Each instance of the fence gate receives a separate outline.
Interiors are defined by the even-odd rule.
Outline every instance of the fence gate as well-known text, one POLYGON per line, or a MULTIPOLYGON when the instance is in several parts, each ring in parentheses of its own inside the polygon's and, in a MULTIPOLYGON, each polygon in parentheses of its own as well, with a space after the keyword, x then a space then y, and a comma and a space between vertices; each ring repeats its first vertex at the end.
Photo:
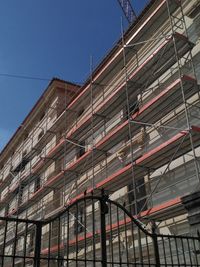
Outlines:
POLYGON ((140 267, 153 266, 157 267, 162 266, 200 266, 200 238, 182 236, 162 235, 146 231, 138 221, 121 205, 104 197, 87 196, 69 205, 62 213, 48 221, 38 221, 24 220, 12 218, 0 218, 0 267, 16 266, 37 267, 41 266, 52 267, 56 266, 77 267, 87 266, 104 267, 119 266, 140 267))

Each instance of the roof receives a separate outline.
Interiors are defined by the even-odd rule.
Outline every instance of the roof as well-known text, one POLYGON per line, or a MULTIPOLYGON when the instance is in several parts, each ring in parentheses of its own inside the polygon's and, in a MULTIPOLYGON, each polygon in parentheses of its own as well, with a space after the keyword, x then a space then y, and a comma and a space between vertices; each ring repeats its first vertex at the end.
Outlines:
POLYGON ((45 97, 45 96, 50 89, 52 84, 55 82, 59 82, 67 84, 74 86, 78 86, 76 87, 80 88, 80 85, 67 81, 54 77, 49 83, 47 87, 44 91, 43 93, 32 108, 28 114, 17 129, 8 142, 0 153, 0 158, 5 151, 8 147, 9 145, 14 139, 17 135, 21 129, 25 124, 35 110, 45 97))

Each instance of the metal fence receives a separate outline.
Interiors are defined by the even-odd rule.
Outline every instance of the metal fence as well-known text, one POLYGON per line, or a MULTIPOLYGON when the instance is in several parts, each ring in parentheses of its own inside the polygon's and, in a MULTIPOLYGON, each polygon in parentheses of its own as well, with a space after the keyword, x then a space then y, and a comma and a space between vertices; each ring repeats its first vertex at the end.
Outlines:
POLYGON ((153 225, 152 231, 147 231, 140 222, 136 219, 120 204, 109 199, 105 195, 101 196, 87 196, 77 200, 66 208, 63 212, 47 221, 35 221, 12 218, 8 218, 0 217, 0 267, 19 266, 28 267, 32 266, 36 267, 67 266, 93 266, 97 267, 126 266, 132 267, 161 266, 200 266, 200 239, 196 237, 165 235, 157 234, 153 225))

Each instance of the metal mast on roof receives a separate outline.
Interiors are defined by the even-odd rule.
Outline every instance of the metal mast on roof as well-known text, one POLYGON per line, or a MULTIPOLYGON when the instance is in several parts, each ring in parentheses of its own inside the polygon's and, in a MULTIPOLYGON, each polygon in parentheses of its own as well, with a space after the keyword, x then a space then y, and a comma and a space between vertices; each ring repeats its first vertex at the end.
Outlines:
POLYGON ((135 21, 137 17, 137 16, 131 4, 130 0, 118 0, 118 2, 120 5, 123 11, 125 16, 129 23, 130 24, 132 24, 134 20, 135 21))

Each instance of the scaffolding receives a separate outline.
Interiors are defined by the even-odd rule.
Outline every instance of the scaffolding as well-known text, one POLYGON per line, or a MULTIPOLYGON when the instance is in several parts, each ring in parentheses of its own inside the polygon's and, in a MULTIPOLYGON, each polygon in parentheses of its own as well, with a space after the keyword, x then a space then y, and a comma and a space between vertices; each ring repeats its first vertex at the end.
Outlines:
MULTIPOLYGON (((84 196, 98 194, 103 188, 112 200, 114 199, 147 225, 153 221, 159 225, 167 219, 181 215, 180 222, 185 220, 185 211, 180 199, 185 194, 195 190, 199 184, 200 108, 199 87, 193 61, 194 54, 193 49, 197 52, 195 44, 191 42, 188 34, 184 11, 191 4, 187 1, 163 0, 152 2, 144 15, 136 21, 125 34, 121 24, 122 38, 110 54, 94 72, 92 58, 90 64, 90 77, 83 87, 58 80, 54 81, 53 85, 58 93, 57 97, 45 96, 41 110, 35 111, 32 122, 28 120, 21 126, 19 139, 20 146, 12 152, 12 144, 1 154, 1 158, 5 157, 5 163, 1 170, 1 183, 0 216, 16 217, 22 219, 42 220, 50 219, 84 196)), ((83 213, 69 215, 74 221, 78 221, 78 229, 84 229, 83 213)), ((89 209, 98 210, 93 201, 89 209)), ((64 237, 66 228, 64 223, 62 232, 64 237)), ((99 231, 94 224, 93 232, 99 231)), ((91 252, 95 253, 95 243, 91 252)))

